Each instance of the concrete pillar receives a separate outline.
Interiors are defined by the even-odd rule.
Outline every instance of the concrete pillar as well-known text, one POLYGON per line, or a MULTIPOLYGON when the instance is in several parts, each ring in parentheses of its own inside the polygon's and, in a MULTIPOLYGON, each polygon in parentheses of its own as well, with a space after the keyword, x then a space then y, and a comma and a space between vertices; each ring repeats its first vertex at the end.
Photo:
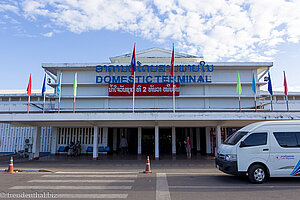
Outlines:
POLYGON ((98 142, 99 128, 96 126, 94 126, 94 131, 93 146, 93 160, 97 160, 98 158, 98 142))
POLYGON ((172 127, 172 156, 176 156, 176 127, 172 127))
POLYGON ((52 127, 51 132, 51 154, 56 154, 57 148, 57 142, 58 132, 58 128, 56 127, 52 127))
POLYGON ((201 150, 200 141, 200 128, 196 128, 196 138, 197 148, 197 152, 201 150))
POLYGON ((103 129, 103 145, 104 147, 108 145, 108 128, 106 127, 104 128, 103 129))
POLYGON ((215 154, 217 154, 217 151, 219 147, 221 144, 221 126, 219 125, 217 125, 216 130, 216 149, 215 154))
POLYGON ((114 152, 117 151, 117 128, 113 128, 113 150, 114 152))
POLYGON ((142 144, 142 128, 140 127, 138 127, 138 155, 141 155, 142 151, 141 142, 142 144))
POLYGON ((211 150, 211 141, 210 132, 211 128, 210 127, 206 127, 205 129, 206 137, 206 152, 207 154, 211 154, 212 153, 211 150))
POLYGON ((155 125, 155 160, 159 160, 159 129, 158 125, 155 125))
POLYGON ((38 160, 39 158, 40 147, 41 139, 41 127, 34 127, 33 136, 33 148, 32 146, 33 159, 38 160))

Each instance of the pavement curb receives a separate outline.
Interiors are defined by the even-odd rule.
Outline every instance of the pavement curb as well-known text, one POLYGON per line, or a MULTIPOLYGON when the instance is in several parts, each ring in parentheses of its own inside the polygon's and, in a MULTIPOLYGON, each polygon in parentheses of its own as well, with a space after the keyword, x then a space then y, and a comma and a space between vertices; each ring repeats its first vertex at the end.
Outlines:
MULTIPOLYGON (((54 171, 42 169, 36 169, 38 170, 30 169, 16 169, 13 171, 18 173, 25 172, 34 172, 49 173, 54 173, 54 171)), ((0 172, 7 172, 7 169, 0 169, 0 172)))

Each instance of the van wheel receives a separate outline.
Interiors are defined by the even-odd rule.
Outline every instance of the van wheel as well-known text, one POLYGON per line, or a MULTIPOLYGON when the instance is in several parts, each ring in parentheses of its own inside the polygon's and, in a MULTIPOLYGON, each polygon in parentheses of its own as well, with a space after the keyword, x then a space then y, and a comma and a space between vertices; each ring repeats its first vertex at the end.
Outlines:
POLYGON ((267 172, 264 166, 257 164, 253 165, 249 168, 248 174, 248 177, 250 182, 258 184, 263 183, 266 181, 267 177, 267 172))

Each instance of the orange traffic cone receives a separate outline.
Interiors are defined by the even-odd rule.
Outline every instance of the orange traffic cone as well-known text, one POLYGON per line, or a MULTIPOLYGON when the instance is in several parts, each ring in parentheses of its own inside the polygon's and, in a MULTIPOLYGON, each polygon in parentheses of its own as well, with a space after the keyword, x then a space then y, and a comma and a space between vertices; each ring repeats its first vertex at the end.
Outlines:
POLYGON ((144 173, 152 173, 150 167, 150 163, 149 156, 147 156, 146 171, 145 169, 144 173))
POLYGON ((9 163, 8 173, 14 173, 13 166, 13 157, 11 157, 10 164, 9 163))

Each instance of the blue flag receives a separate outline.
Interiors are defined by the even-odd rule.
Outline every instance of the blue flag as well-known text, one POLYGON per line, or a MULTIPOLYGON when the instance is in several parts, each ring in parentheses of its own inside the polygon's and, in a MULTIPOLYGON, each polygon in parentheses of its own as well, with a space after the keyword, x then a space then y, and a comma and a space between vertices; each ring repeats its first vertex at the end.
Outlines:
POLYGON ((42 88, 42 96, 44 96, 46 89, 46 74, 45 74, 42 88))
POLYGON ((136 60, 135 47, 135 43, 134 46, 131 62, 131 66, 132 76, 134 76, 134 72, 136 71, 136 60))
POLYGON ((270 73, 268 71, 268 90, 271 96, 272 94, 273 96, 273 93, 272 86, 270 73))
POLYGON ((61 89, 61 78, 62 74, 60 74, 58 81, 57 92, 57 96, 59 96, 61 89))
POLYGON ((252 91, 253 89, 254 94, 256 94, 256 84, 255 75, 253 71, 252 87, 252 91))

